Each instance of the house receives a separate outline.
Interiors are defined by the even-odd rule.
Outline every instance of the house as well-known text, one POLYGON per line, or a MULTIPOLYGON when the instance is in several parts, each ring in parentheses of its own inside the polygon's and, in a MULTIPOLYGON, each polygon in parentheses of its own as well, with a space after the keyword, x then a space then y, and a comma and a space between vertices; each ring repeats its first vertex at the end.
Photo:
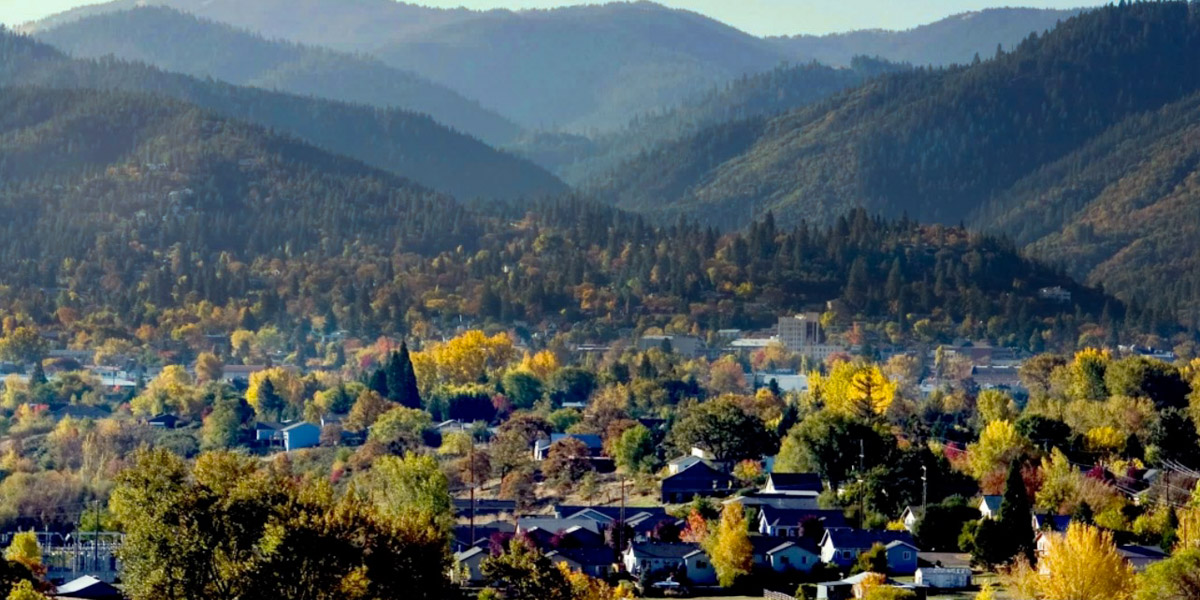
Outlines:
POLYGON ((668 462, 668 472, 670 475, 674 475, 687 468, 697 463, 706 462, 703 458, 693 455, 686 455, 673 459, 668 462))
POLYGON ((657 573, 676 575, 681 575, 693 584, 710 585, 716 583, 716 574, 710 560, 698 544, 686 543, 635 542, 626 549, 622 556, 623 565, 628 572, 639 577, 651 577, 657 573))
POLYGON ((707 497, 722 497, 730 495, 736 491, 736 481, 730 476, 715 469, 706 462, 700 462, 691 465, 678 473, 666 477, 661 483, 661 499, 663 503, 686 503, 696 496, 707 497))
POLYGON ((845 528, 849 527, 841 510, 808 510, 782 509, 769 505, 760 505, 759 510, 759 533, 769 536, 785 538, 797 538, 803 535, 803 526, 805 522, 814 519, 818 520, 824 529, 845 528))
POLYGON ((902 514, 900 519, 904 526, 905 530, 911 533, 915 533, 915 526, 920 519, 919 512, 911 506, 907 506, 902 514))
POLYGON ((75 405, 68 405, 51 413, 52 418, 57 421, 67 418, 78 420, 88 419, 95 420, 106 418, 112 415, 110 412, 100 407, 95 406, 75 405))
POLYGON ((915 573, 918 567, 918 557, 919 549, 910 540, 895 540, 886 544, 887 562, 889 570, 892 574, 909 575, 915 573))
POLYGON ((152 427, 166 429, 175 429, 179 419, 173 415, 165 414, 160 414, 146 420, 146 424, 152 427))
POLYGON ((225 383, 236 383, 234 382, 248 383, 252 374, 268 369, 269 367, 265 365, 224 365, 222 369, 221 381, 225 383))
POLYGON ((773 571, 779 573, 785 573, 793 571, 808 572, 815 566, 820 563, 820 549, 813 541, 806 539, 787 539, 753 534, 750 538, 753 549, 753 562, 756 567, 773 571))
POLYGON ((489 557, 488 551, 478 546, 473 546, 464 551, 455 553, 453 557, 455 568, 452 573, 452 579, 455 583, 464 584, 478 584, 486 581, 481 570, 482 561, 489 557))
POLYGON ((276 422, 262 421, 258 421, 255 425, 255 441, 270 443, 277 441, 281 441, 281 436, 279 432, 283 429, 284 425, 276 422))
POLYGON ((683 520, 671 516, 661 507, 640 508, 626 507, 622 518, 622 507, 605 506, 599 507, 589 507, 565 505, 554 506, 555 517, 562 519, 587 519, 595 521, 600 528, 609 528, 624 519, 625 525, 633 532, 632 541, 649 541, 654 531, 663 524, 670 524, 682 529, 684 524, 683 520))
POLYGON ((1135 571, 1140 573, 1144 571, 1150 566, 1169 557, 1170 556, 1159 548, 1155 547, 1139 545, 1124 545, 1117 548, 1118 553, 1129 562, 1135 571))
POLYGON ((282 437, 283 444, 285 451, 291 451, 299 449, 314 447, 319 445, 319 441, 321 429, 316 425, 306 421, 302 421, 286 426, 278 432, 282 437))
POLYGON ((963 589, 972 586, 972 572, 970 568, 927 568, 916 569, 914 581, 916 585, 937 589, 963 589))
POLYGON ((452 502, 455 513, 460 516, 466 515, 469 516, 473 511, 476 516, 483 515, 515 514, 517 509, 517 503, 511 500, 479 499, 472 500, 461 498, 455 498, 452 502))
POLYGON ((819 475, 812 473, 771 473, 768 477, 766 484, 762 491, 769 494, 786 494, 809 495, 815 496, 824 491, 824 485, 819 475))
POLYGON ((869 550, 876 544, 884 545, 888 550, 889 568, 892 568, 893 554, 896 560, 895 572, 902 573, 906 571, 910 574, 915 571, 917 563, 917 549, 912 542, 911 535, 906 532, 872 531, 843 528, 828 528, 820 544, 822 561, 847 569, 854 564, 860 554, 869 550), (903 554, 907 551, 911 555, 906 559, 903 554), (892 542, 904 542, 893 547, 892 542))
POLYGON ((57 587, 50 596, 54 598, 60 598, 64 600, 121 600, 125 597, 117 588, 93 576, 83 576, 57 587))
POLYGON ((543 461, 548 455, 549 449, 554 443, 564 439, 571 438, 581 441, 587 447, 590 457, 600 457, 603 453, 603 440, 599 435, 589 434, 552 434, 550 439, 540 439, 534 444, 533 457, 535 461, 543 461))
POLYGON ((1002 496, 996 495, 984 495, 981 500, 979 506, 981 517, 987 519, 992 519, 998 516, 1002 500, 1002 496))
MULTIPOLYGON (((846 600, 862 597, 864 591, 862 587, 863 582, 874 574, 868 573, 862 573, 837 581, 817 583, 817 599, 822 600, 846 600)), ((925 598, 924 590, 920 587, 904 584, 888 578, 881 585, 913 591, 919 599, 925 598)))
POLYGON ((808 392, 810 388, 808 376, 803 374, 755 372, 753 376, 755 388, 769 387, 773 383, 783 392, 796 392, 801 393, 808 392))
POLYGON ((453 552, 460 552, 465 551, 474 546, 478 546, 482 548, 489 548, 492 537, 498 534, 510 534, 515 533, 515 527, 512 523, 501 521, 495 521, 474 526, 466 525, 456 525, 453 530, 453 537, 451 541, 451 548, 453 552))
POLYGON ((556 530, 552 529, 545 529, 535 526, 522 529, 522 533, 542 548, 593 548, 604 547, 605 543, 604 534, 579 525, 574 525, 568 528, 556 530))
POLYGON ((739 502, 745 507, 754 507, 769 506, 779 509, 802 510, 819 510, 819 501, 817 496, 790 494, 770 494, 759 492, 751 492, 746 494, 725 500, 724 503, 739 502))
POLYGON ((1033 531, 1048 531, 1062 533, 1066 531, 1071 522, 1071 517, 1063 515, 1038 515, 1034 514, 1032 518, 1032 527, 1033 531))
POLYGON ((550 517, 522 517, 517 520, 516 533, 525 533, 535 530, 539 530, 552 533, 565 532, 577 527, 588 531, 594 534, 601 534, 604 527, 594 520, 579 518, 562 519, 550 517))
POLYGON ((613 573, 615 562, 613 549, 602 546, 596 547, 569 547, 559 548, 546 553, 547 557, 554 563, 565 563, 572 569, 596 578, 606 578, 613 573))

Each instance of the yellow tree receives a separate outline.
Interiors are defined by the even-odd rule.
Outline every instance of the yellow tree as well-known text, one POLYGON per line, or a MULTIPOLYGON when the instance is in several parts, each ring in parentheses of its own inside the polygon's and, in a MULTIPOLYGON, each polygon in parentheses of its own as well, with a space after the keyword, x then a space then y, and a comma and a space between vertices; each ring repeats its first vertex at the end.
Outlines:
POLYGON ((8 595, 6 600, 45 600, 48 598, 39 592, 29 580, 22 580, 14 585, 8 595))
POLYGON ((814 397, 819 398, 831 411, 859 419, 867 419, 882 415, 887 412, 895 398, 897 386, 882 373, 878 366, 857 362, 846 362, 835 363, 828 376, 810 375, 810 384, 814 397))
POLYGON ((561 366, 556 355, 552 352, 544 350, 535 354, 525 353, 519 368, 529 372, 543 381, 547 381, 561 366))
POLYGON ((1012 423, 1006 420, 999 420, 988 424, 981 433, 978 442, 968 445, 969 465, 972 475, 978 479, 982 479, 997 470, 1007 468, 1010 463, 1026 451, 1028 443, 1016 430, 1012 423))
POLYGON ((35 532, 31 531, 24 531, 15 534, 4 554, 6 560, 18 563, 24 566, 34 573, 39 575, 45 572, 42 561, 42 551, 35 532))
POLYGON ((613 587, 603 580, 591 577, 581 572, 573 570, 566 562, 558 562, 557 567, 570 586, 572 600, 621 600, 633 598, 631 590, 624 587, 613 587))
POLYGON ((1127 600, 1131 598, 1135 587, 1134 570, 1118 552, 1111 532, 1087 524, 1072 523, 1064 535, 1051 538, 1049 547, 1039 564, 1039 569, 1046 574, 1038 578, 1034 585, 1039 597, 1051 600, 1127 600))
POLYGON ((195 368, 196 375, 199 382, 207 382, 220 380, 223 374, 224 364, 214 353, 204 352, 198 355, 195 368))
POLYGON ((131 402, 131 409, 136 416, 152 416, 163 413, 169 408, 177 410, 182 414, 188 414, 203 409, 192 401, 195 397, 194 381, 189 373, 181 365, 171 365, 164 368, 142 393, 131 402))
POLYGON ((724 506, 716 532, 708 538, 707 550, 721 586, 727 587, 732 586, 739 577, 749 574, 752 566, 753 556, 753 548, 749 538, 748 525, 743 507, 740 502, 732 502, 724 506))

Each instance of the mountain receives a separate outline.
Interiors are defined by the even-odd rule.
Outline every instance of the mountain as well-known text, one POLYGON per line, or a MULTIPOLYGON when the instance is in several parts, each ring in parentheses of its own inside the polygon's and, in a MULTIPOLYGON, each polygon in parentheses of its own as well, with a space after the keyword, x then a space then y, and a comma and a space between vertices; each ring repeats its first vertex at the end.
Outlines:
POLYGON ((621 130, 588 136, 558 132, 538 132, 529 134, 508 148, 551 170, 572 184, 581 185, 606 174, 622 163, 665 142, 689 136, 701 130, 733 120, 775 115, 822 100, 881 74, 904 70, 907 66, 857 56, 848 68, 836 68, 814 63, 798 65, 782 65, 764 73, 745 76, 686 100, 676 107, 635 117, 621 130))
POLYGON ((262 90, 165 72, 146 65, 111 59, 90 60, 71 59, 51 47, 31 39, 0 31, 0 85, 26 85, 61 88, 110 89, 160 94, 189 102, 230 118, 240 119, 282 131, 328 150, 351 157, 462 198, 511 198, 563 192, 567 187, 553 175, 526 161, 496 150, 471 137, 453 131, 423 115, 397 109, 383 109, 262 90))
MULTIPOLYGON (((334 155, 260 127, 230 120, 187 104, 155 96, 104 91, 7 88, 0 96, 0 209, 4 215, 5 269, 14 274, 41 273, 45 281, 89 285, 88 277, 106 277, 105 292, 115 298, 134 293, 139 284, 159 285, 142 277, 155 269, 169 252, 191 255, 217 269, 238 261, 341 254, 356 245, 381 247, 396 252, 440 252, 477 238, 477 225, 452 198, 445 197, 389 173, 334 155), (53 265, 71 263, 105 271, 60 271, 53 265)), ((247 285, 246 278, 227 271, 222 286, 247 285)), ((171 303, 170 298, 155 298, 160 307, 171 303)))
POLYGON ((265 36, 373 55, 394 67, 415 72, 483 103, 528 128, 562 129, 575 132, 623 126, 631 115, 674 105, 692 95, 739 76, 776 67, 785 56, 770 43, 695 13, 670 9, 648 2, 620 3, 513 12, 505 10, 479 11, 430 9, 386 0, 260 0, 250 3, 239 0, 122 0, 71 12, 33 26, 39 30, 96 13, 143 4, 159 4, 260 33, 265 36))
POLYGON ((391 68, 370 57, 336 52, 320 48, 270 41, 248 32, 161 7, 142 7, 124 11, 101 14, 38 30, 35 37, 79 58, 112 56, 202 78, 210 77, 236 84, 387 108, 394 107, 427 114, 441 123, 477 137, 493 146, 509 143, 520 134, 519 126, 448 89, 413 73, 391 68))
POLYGON ((876 56, 897 62, 906 62, 918 65, 968 64, 977 56, 987 58, 995 54, 997 47, 1011 48, 1033 33, 1041 33, 1054 28, 1060 22, 1078 14, 1081 10, 1062 10, 1023 8, 995 8, 959 14, 905 31, 863 30, 818 36, 807 35, 766 38, 794 60, 812 60, 831 65, 846 65, 858 55, 876 56))
MULTIPOLYGON (((1071 19, 1045 36, 1032 36, 1013 51, 977 65, 887 75, 824 102, 772 119, 755 119, 726 124, 660 148, 627 164, 606 181, 602 193, 619 205, 672 217, 682 214, 729 226, 770 208, 782 222, 828 222, 854 205, 896 216, 906 214, 919 220, 952 223, 970 221, 981 227, 994 227, 981 211, 1007 212, 992 200, 1034 188, 1017 186, 1079 151, 1126 120, 1188 98, 1200 88, 1200 8, 1180 1, 1106 7, 1071 19)), ((1059 209, 1061 198, 1051 193, 1038 202, 1005 201, 1003 206, 1022 206, 1042 212, 1072 215, 1075 209, 1059 209)), ((1160 289, 1163 279, 1132 278, 1139 294, 1160 289)), ((1105 257, 1091 256, 1075 272, 1091 273, 1105 257)), ((1067 201, 1075 205, 1096 201, 1095 188, 1067 201)), ((1061 217, 1046 224, 1066 231, 1070 219, 1061 217)), ((1039 218, 1010 216, 1007 223, 1037 223, 1039 218)), ((1077 176, 1059 165, 1063 178, 1077 176)), ((1163 127, 1183 129, 1186 121, 1163 127)), ((1125 288, 1124 295, 1132 298, 1135 288, 1125 288)), ((1134 167, 1124 153, 1126 170, 1134 167)), ((1184 228, 1185 219, 1169 225, 1184 228)), ((1139 239, 1150 234, 1132 231, 1139 239)))

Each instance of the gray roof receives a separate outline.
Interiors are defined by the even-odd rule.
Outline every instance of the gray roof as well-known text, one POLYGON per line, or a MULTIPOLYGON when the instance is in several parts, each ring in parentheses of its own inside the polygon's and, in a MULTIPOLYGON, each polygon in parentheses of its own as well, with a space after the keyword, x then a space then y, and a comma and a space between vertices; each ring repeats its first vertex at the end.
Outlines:
POLYGON ((800 526, 806 519, 813 518, 820 519, 825 528, 843 528, 847 526, 844 515, 841 510, 782 509, 767 505, 760 505, 761 518, 766 520, 769 525, 789 527, 800 526))
POLYGON ((843 528, 826 529, 825 537, 822 541, 822 545, 829 541, 835 548, 856 549, 868 549, 878 543, 886 546, 895 542, 899 541, 916 548, 912 541, 912 535, 906 532, 862 530, 843 528))
POLYGON ((57 587, 53 596, 100 600, 119 599, 123 597, 119 590, 113 586, 93 576, 83 576, 57 587))
POLYGON ((453 558, 457 562, 461 562, 481 554, 486 553, 484 549, 478 546, 474 546, 464 551, 455 553, 453 558))
POLYGON ((686 543, 674 543, 647 542, 630 544, 635 557, 667 559, 682 559, 697 553, 703 552, 698 544, 686 543))
POLYGON ((578 518, 568 518, 560 519, 548 517, 523 517, 518 520, 518 529, 523 531, 535 528, 553 533, 564 531, 577 527, 596 533, 600 532, 599 524, 592 519, 578 518))
POLYGON ((981 506, 985 504, 989 511, 994 513, 999 511, 1002 503, 1002 496, 996 495, 986 495, 982 497, 981 506))

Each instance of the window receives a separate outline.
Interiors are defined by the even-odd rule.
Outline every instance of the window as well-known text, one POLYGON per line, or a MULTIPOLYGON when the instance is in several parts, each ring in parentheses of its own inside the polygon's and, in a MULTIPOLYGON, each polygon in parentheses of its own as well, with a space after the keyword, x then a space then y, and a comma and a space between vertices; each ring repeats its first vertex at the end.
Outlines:
POLYGON ((907 551, 906 550, 903 554, 903 559, 906 560, 910 560, 911 558, 911 553, 907 551))
POLYGON ((699 569, 706 569, 708 566, 706 562, 702 561, 697 561, 696 566, 699 569))
POLYGON ((853 554, 849 551, 842 551, 842 558, 845 559, 851 559, 853 554))
POLYGON ((790 564, 790 559, 786 556, 782 556, 781 555, 780 560, 782 564, 786 565, 790 564))

